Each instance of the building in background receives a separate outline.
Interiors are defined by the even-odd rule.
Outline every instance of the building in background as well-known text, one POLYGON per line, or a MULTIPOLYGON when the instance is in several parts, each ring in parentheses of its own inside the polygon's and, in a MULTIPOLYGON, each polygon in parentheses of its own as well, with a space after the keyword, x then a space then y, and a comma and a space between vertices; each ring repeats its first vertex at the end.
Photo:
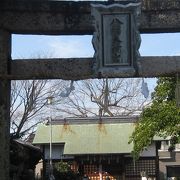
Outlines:
MULTIPOLYGON (((130 137, 135 127, 135 122, 139 119, 136 117, 103 117, 97 118, 71 118, 52 121, 52 155, 53 163, 60 161, 68 162, 72 169, 78 172, 82 176, 87 175, 90 179, 97 180, 104 180, 108 178, 111 180, 137 180, 141 179, 142 172, 146 173, 150 179, 157 179, 158 175, 158 162, 156 146, 155 142, 145 151, 141 155, 140 159, 134 163, 131 153, 134 145, 128 143, 130 137)), ((33 143, 41 147, 41 148, 44 153, 44 159, 43 163, 44 175, 47 176, 48 172, 50 153, 50 126, 42 124, 38 126, 38 128, 33 143)))
POLYGON ((172 150, 170 150, 170 137, 166 139, 164 139, 161 141, 161 145, 158 151, 159 161, 159 167, 160 179, 168 179, 166 178, 180 180, 180 144, 176 144, 174 149, 172 150))

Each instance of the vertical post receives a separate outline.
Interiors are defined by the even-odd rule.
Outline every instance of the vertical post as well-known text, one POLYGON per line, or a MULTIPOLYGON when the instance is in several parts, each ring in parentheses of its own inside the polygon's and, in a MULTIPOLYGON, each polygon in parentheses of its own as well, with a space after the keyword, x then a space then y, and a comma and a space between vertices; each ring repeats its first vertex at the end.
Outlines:
POLYGON ((124 156, 122 156, 122 180, 125 180, 125 176, 126 176, 125 172, 126 166, 125 168, 126 165, 124 156))
POLYGON ((9 155, 10 135, 10 82, 11 81, 6 78, 9 73, 10 62, 11 50, 11 34, 8 32, 1 29, 0 30, 0 74, 2 78, 0 78, 0 144, 1 142, 0 151, 0 179, 3 180, 9 180, 9 170, 10 164, 9 155))
POLYGON ((102 171, 102 164, 99 164, 99 179, 102 180, 103 180, 102 171))
POLYGON ((160 143, 156 141, 155 143, 156 153, 156 180, 159 180, 159 160, 158 147, 158 143, 160 143))
MULTIPOLYGON (((53 171, 52 160, 52 119, 51 110, 49 106, 50 115, 50 123, 49 121, 50 125, 50 153, 49 157, 50 157, 49 166, 50 170, 49 168, 49 179, 53 179, 52 180, 54 179, 53 171)), ((52 106, 53 100, 54 97, 53 96, 49 96, 47 99, 47 103, 50 107, 51 104, 52 106)))
POLYGON ((52 117, 50 115, 50 168, 52 168, 52 117))

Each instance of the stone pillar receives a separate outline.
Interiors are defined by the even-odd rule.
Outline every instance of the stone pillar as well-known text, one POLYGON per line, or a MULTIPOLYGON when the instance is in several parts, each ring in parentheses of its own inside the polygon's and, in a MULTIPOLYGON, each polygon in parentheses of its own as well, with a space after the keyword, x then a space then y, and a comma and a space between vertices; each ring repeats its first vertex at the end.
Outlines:
POLYGON ((10 127, 10 80, 7 79, 7 74, 8 76, 10 66, 11 40, 11 36, 8 32, 1 29, 0 30, 0 180, 9 180, 9 169, 10 165, 9 154, 10 127))

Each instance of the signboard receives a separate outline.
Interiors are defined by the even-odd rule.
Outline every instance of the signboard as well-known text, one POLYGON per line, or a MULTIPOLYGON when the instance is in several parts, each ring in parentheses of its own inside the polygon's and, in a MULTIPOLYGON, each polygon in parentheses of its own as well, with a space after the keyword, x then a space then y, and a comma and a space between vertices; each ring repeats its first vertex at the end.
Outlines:
POLYGON ((138 29, 138 20, 140 13, 140 3, 130 3, 125 5, 123 4, 116 3, 111 5, 93 4, 91 5, 92 9, 91 13, 94 18, 95 32, 93 36, 93 44, 95 51, 95 55, 94 69, 95 73, 99 74, 100 77, 115 77, 122 76, 126 77, 135 75, 137 68, 137 63, 139 56, 138 50, 141 42, 140 35, 138 29))

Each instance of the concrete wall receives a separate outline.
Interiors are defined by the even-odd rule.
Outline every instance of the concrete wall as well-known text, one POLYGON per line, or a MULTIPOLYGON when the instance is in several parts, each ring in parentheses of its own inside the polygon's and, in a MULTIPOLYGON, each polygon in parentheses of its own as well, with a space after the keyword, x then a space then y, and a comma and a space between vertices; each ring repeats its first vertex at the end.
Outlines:
POLYGON ((148 150, 144 150, 141 154, 140 156, 143 157, 155 157, 156 155, 156 147, 154 142, 146 149, 148 150))
MULTIPOLYGON (((170 157, 168 158, 164 158, 163 160, 162 156, 159 160, 159 166, 160 180, 166 179, 167 177, 167 168, 166 168, 167 166, 180 165, 180 151, 174 151, 170 153, 170 157)), ((168 150, 167 153, 169 153, 168 150)))

